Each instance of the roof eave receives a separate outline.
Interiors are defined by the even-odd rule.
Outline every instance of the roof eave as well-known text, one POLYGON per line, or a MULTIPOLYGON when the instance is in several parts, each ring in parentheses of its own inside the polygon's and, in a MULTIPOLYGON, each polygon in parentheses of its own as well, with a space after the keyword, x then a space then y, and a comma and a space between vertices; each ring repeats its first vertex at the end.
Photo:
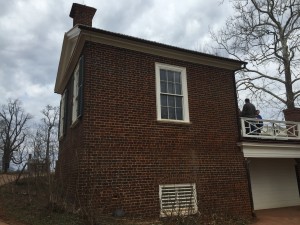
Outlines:
POLYGON ((75 60, 71 60, 78 58, 80 55, 85 42, 89 41, 122 48, 146 53, 155 55, 194 63, 204 65, 221 68, 233 71, 233 72, 244 68, 247 63, 245 62, 216 56, 180 48, 158 43, 137 38, 102 30, 81 25, 77 25, 65 34, 61 54, 57 75, 54 91, 57 93, 62 94, 74 68, 76 64, 75 60))
POLYGON ((103 30, 90 27, 79 25, 79 27, 88 40, 109 45, 112 45, 116 47, 120 47, 152 54, 173 58, 179 59, 185 61, 189 61, 201 64, 217 67, 233 70, 234 71, 242 69, 247 63, 242 61, 223 57, 208 54, 199 52, 176 47, 142 39, 121 34, 111 32, 103 30))

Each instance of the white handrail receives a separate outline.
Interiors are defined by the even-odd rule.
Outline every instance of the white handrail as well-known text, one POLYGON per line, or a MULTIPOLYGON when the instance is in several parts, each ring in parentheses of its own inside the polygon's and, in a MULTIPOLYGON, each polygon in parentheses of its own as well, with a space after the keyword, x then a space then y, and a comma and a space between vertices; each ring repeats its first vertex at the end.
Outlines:
POLYGON ((284 121, 267 120, 261 119, 241 117, 241 126, 242 130, 241 131, 242 137, 246 137, 266 139, 273 139, 288 140, 293 139, 300 140, 300 122, 284 121))

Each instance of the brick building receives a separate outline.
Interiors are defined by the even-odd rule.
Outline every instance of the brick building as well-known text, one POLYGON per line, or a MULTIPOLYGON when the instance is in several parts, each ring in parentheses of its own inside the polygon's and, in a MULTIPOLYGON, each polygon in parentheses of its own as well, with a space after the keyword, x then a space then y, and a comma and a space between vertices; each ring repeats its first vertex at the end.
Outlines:
POLYGON ((119 209, 128 215, 149 216, 162 216, 172 213, 191 213, 208 210, 220 211, 244 217, 251 217, 253 210, 248 164, 244 157, 245 143, 241 139, 238 124, 238 115, 234 73, 246 64, 243 62, 214 56, 93 28, 91 21, 97 9, 73 3, 70 15, 73 19, 73 28, 65 34, 54 92, 62 95, 60 125, 60 149, 56 172, 62 179, 68 196, 85 205, 107 212, 114 212, 119 209))

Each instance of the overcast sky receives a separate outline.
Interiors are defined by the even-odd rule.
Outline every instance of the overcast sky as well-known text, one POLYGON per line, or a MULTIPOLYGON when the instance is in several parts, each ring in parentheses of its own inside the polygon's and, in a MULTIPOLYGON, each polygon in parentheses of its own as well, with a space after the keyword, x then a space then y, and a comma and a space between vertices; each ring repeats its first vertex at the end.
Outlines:
POLYGON ((216 29, 223 26, 226 18, 233 12, 228 2, 221 4, 219 0, 91 0, 73 1, 69 0, 0 0, 0 105, 5 104, 8 98, 19 98, 23 103, 24 109, 38 120, 41 116, 40 112, 46 104, 59 105, 60 96, 54 93, 54 86, 64 33, 72 28, 72 19, 68 16, 73 2, 87 5, 97 9, 93 22, 93 27, 172 45, 193 50, 200 50, 210 42, 209 28, 216 29))

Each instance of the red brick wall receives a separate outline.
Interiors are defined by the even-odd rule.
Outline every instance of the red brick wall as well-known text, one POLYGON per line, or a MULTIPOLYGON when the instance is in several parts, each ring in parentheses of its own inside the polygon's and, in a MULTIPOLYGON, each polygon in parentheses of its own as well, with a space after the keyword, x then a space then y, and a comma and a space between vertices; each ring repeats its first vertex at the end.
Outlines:
POLYGON ((300 108, 295 108, 293 109, 287 109, 283 110, 285 116, 285 120, 287 121, 291 121, 300 122, 300 108))
POLYGON ((68 83, 66 88, 67 92, 66 100, 67 102, 67 111, 66 124, 67 124, 64 135, 60 138, 59 145, 59 153, 58 160, 56 166, 56 175, 59 180, 59 185, 61 185, 68 200, 72 202, 76 202, 77 197, 78 181, 78 177, 82 172, 79 166, 79 159, 82 158, 83 141, 82 136, 83 132, 83 128, 81 120, 74 126, 72 126, 72 101, 73 83, 73 79, 71 78, 68 83))
MULTIPOLYGON (((241 216, 251 217, 251 210, 247 179, 243 155, 237 146, 238 136, 233 72, 229 71, 156 56, 94 43, 86 43, 83 53, 85 58, 84 99, 84 113, 79 126, 74 129, 68 129, 68 134, 61 143, 64 154, 62 158, 74 157, 74 151, 80 152, 80 162, 76 165, 80 172, 76 189, 84 200, 91 199, 90 204, 105 211, 110 212, 117 208, 123 208, 128 215, 159 216, 159 185, 177 183, 196 183, 198 204, 201 211, 210 209, 228 212, 241 216), (155 62, 163 63, 185 67, 187 71, 187 80, 189 104, 190 124, 159 123, 156 118, 155 62)), ((61 159, 69 163, 65 168, 70 167, 75 160, 61 159)), ((75 177, 70 170, 69 177, 75 177)))
MULTIPOLYGON (((300 108, 296 108, 294 109, 287 109, 283 110, 285 116, 285 120, 287 121, 291 121, 300 122, 300 108)), ((296 169, 297 177, 299 192, 300 194, 300 159, 296 159, 297 164, 296 169)))

